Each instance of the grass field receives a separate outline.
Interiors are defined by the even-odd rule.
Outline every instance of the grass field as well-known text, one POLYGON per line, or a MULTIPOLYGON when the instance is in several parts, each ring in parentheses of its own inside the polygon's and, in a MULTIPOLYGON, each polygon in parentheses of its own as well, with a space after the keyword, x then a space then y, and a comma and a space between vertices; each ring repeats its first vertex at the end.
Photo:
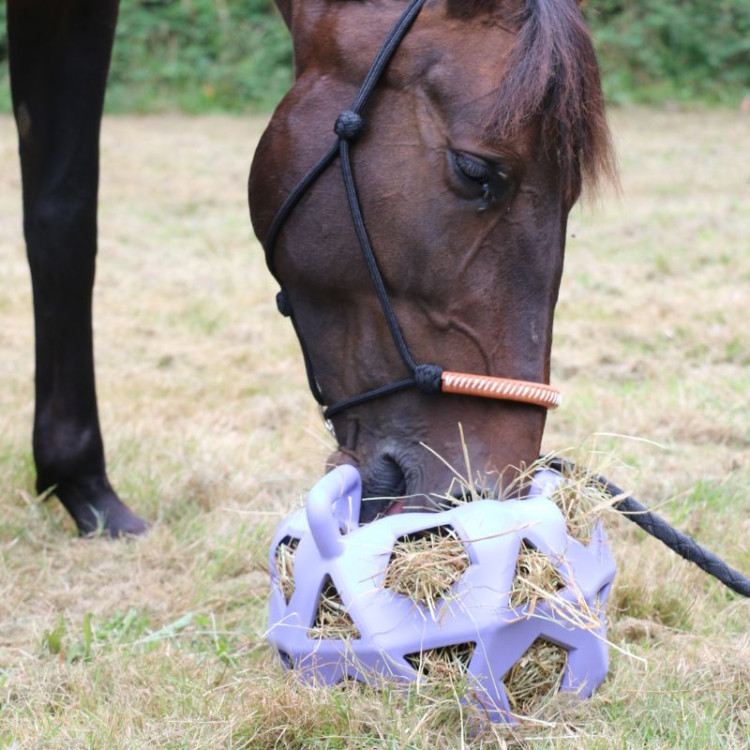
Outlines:
MULTIPOLYGON (((33 362, 30 287, 22 242, 16 140, 10 119, 0 118, 0 626, 0 748, 406 748, 515 747, 546 748, 746 748, 750 746, 750 606, 621 519, 606 519, 619 567, 610 609, 610 640, 632 656, 613 649, 611 675, 596 696, 584 704, 558 703, 548 724, 477 729, 449 693, 303 689, 283 673, 264 644, 268 581, 266 553, 274 526, 320 475, 331 445, 308 391, 292 327, 274 311, 274 287, 251 233, 244 195, 250 157, 264 123, 259 119, 157 117, 109 119, 104 122, 99 264, 95 311, 99 398, 111 479, 127 502, 156 524, 149 537, 130 544, 78 539, 58 503, 36 500, 30 446, 33 362)), ((565 406, 549 418, 544 448, 587 456, 620 484, 740 569, 750 574, 750 116, 727 112, 660 113, 638 110, 613 113, 613 126, 622 168, 623 194, 575 212, 570 224, 567 263, 556 323, 552 378, 565 392, 565 406)))

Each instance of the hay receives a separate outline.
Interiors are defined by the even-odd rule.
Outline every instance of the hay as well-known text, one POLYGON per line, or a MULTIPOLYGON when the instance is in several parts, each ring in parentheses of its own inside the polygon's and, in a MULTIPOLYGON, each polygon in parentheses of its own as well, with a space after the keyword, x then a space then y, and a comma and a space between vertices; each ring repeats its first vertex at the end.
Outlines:
POLYGON ((583 544, 589 544, 595 526, 599 522, 602 512, 613 505, 614 499, 584 466, 564 465, 561 472, 562 479, 551 498, 561 511, 565 519, 568 534, 583 544))
POLYGON ((418 652, 404 656, 405 660, 422 676, 437 681, 449 681, 453 683, 467 675, 469 665, 476 646, 472 641, 418 652))
POLYGON ((613 498, 596 478, 597 474, 607 474, 607 468, 601 454, 581 452, 581 456, 574 456, 575 460, 560 462, 558 457, 554 455, 544 456, 522 470, 502 493, 501 500, 524 497, 525 488, 530 484, 535 473, 542 470, 551 470, 561 477, 550 498, 557 506, 565 519, 567 532, 573 538, 585 545, 591 541, 592 533, 606 511, 611 510, 619 498, 613 498))
POLYGON ((277 547, 275 555, 275 566, 278 579, 279 585, 288 605, 295 590, 294 573, 294 559, 300 540, 289 537, 285 537, 277 547))
POLYGON ((339 639, 344 640, 361 638, 361 634, 349 614, 330 576, 326 576, 319 599, 319 603, 314 624, 308 631, 308 637, 315 639, 339 639))
POLYGON ((516 715, 530 716, 539 711, 559 690, 567 662, 567 652, 562 648, 539 637, 507 673, 502 680, 511 710, 516 715))
POLYGON ((541 604, 545 605, 545 610, 538 614, 542 617, 554 616, 566 622, 573 627, 589 630, 598 630, 602 623, 601 619, 602 603, 596 600, 591 608, 573 581, 567 583, 556 567, 551 557, 535 548, 533 544, 524 539, 519 550, 514 578, 509 595, 509 607, 513 610, 524 609, 519 617, 528 618, 535 616, 537 606, 541 604))
POLYGON ((451 588, 471 564, 463 543, 451 526, 442 526, 422 531, 399 538, 394 545, 385 576, 383 585, 393 591, 409 598, 415 603, 424 606, 434 618, 439 604, 450 596, 451 588))
POLYGON ((565 587, 565 583, 551 558, 538 550, 528 540, 523 540, 518 555, 515 574, 510 593, 509 602, 511 608, 516 609, 527 607, 530 614, 538 603, 555 598, 556 593, 565 587))

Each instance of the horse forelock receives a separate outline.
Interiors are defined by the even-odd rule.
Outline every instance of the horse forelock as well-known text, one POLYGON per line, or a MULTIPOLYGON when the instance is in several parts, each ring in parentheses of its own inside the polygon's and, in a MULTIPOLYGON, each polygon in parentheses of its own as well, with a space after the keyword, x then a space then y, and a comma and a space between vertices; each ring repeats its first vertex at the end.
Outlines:
MULTIPOLYGON (((506 60, 506 72, 486 124, 488 137, 498 140, 512 139, 532 123, 539 122, 542 147, 559 165, 567 198, 572 202, 584 187, 593 192, 602 178, 616 180, 615 159, 606 118, 598 64, 590 35, 576 0, 524 0, 515 16, 516 40, 506 60)), ((463 0, 476 3, 475 8, 487 8, 487 0, 463 0)))

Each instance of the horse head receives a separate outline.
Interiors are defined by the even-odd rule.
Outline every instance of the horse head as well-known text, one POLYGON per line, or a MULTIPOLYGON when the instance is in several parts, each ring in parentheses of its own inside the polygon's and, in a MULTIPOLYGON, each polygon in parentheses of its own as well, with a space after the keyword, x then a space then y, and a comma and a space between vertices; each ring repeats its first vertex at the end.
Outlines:
POLYGON ((563 267, 567 216, 585 184, 614 169, 597 66, 589 35, 575 0, 427 0, 283 0, 279 7, 294 37, 295 83, 276 110, 255 154, 249 188, 252 221, 282 288, 281 307, 290 314, 302 346, 313 394, 327 407, 339 448, 330 461, 354 463, 361 469, 366 497, 401 498, 365 503, 362 519, 369 520, 378 512, 435 506, 454 487, 452 466, 464 472, 468 457, 472 483, 483 495, 501 492, 539 453, 546 415, 545 405, 446 393, 440 387, 441 369, 545 384, 549 382, 553 316, 563 267), (373 73, 372 61, 384 55, 384 39, 389 57, 373 73))

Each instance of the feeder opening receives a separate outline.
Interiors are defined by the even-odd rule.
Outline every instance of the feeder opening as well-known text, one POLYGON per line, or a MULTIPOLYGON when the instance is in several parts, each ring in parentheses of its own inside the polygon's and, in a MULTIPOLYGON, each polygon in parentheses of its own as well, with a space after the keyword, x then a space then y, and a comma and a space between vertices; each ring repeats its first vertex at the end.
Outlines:
POLYGON ((510 607, 516 609, 527 606, 530 613, 538 602, 552 598, 560 590, 564 588, 566 584, 550 556, 540 551, 528 539, 523 539, 519 551, 514 578, 510 594, 510 607))
POLYGON ((515 714, 529 716, 534 714, 559 691, 567 664, 567 653, 564 648, 542 638, 537 638, 523 655, 506 674, 502 680, 511 711, 515 714))
POLYGON ((471 564, 464 544, 453 527, 450 524, 420 531, 400 537, 395 542, 385 574, 384 587, 409 598, 417 604, 423 605, 434 615, 437 604, 451 595, 451 587, 456 583, 471 564))
POLYGON ((313 625, 308 631, 308 637, 314 639, 359 639, 361 635, 357 627, 348 613, 339 593, 330 576, 326 575, 324 579, 319 599, 318 607, 313 625))
POLYGON ((300 540, 289 536, 285 536, 276 548, 275 557, 275 565, 278 583, 287 604, 288 605, 295 590, 294 573, 294 559, 300 540))
POLYGON ((593 531, 599 521, 603 508, 611 506, 612 498, 604 486, 593 477, 584 467, 570 464, 560 468, 561 480, 550 498, 558 507, 565 518, 568 534, 583 544, 589 544, 593 531))
POLYGON ((464 643, 430 649, 405 655, 404 658, 416 672, 425 677, 440 679, 453 679, 465 676, 468 670, 476 645, 473 641, 464 643))

